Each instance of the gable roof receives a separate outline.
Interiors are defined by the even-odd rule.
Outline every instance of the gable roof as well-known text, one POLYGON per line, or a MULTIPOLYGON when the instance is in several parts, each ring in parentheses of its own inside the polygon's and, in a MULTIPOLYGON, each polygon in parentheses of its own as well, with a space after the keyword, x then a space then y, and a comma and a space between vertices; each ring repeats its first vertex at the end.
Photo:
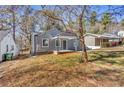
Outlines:
POLYGON ((75 33, 71 32, 63 32, 58 35, 62 36, 77 36, 75 33))
POLYGON ((53 29, 52 29, 46 32, 46 34, 48 34, 52 36, 53 37, 57 36, 58 35, 64 31, 59 30, 55 28, 53 29))
POLYGON ((72 32, 66 31, 67 32, 60 30, 59 30, 55 28, 52 29, 45 32, 40 32, 36 34, 38 35, 42 34, 40 35, 50 35, 51 37, 64 36, 76 36, 76 34, 72 32))
POLYGON ((35 35, 50 35, 51 37, 55 37, 56 36, 62 32, 64 32, 55 28, 53 29, 51 29, 47 31, 38 32, 34 32, 35 35))
POLYGON ((11 32, 9 31, 0 31, 0 41, 7 35, 11 32))

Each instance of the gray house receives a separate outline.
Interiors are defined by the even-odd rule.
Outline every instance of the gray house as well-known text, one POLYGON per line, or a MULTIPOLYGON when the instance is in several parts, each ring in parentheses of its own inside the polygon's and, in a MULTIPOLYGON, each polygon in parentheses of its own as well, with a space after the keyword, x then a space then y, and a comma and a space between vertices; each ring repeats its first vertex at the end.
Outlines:
POLYGON ((32 53, 35 54, 39 53, 40 52, 46 52, 61 51, 67 51, 69 50, 74 51, 81 50, 80 44, 79 42, 79 38, 78 40, 77 35, 72 32, 66 32, 56 29, 51 29, 51 30, 44 32, 34 32, 32 35, 32 53))

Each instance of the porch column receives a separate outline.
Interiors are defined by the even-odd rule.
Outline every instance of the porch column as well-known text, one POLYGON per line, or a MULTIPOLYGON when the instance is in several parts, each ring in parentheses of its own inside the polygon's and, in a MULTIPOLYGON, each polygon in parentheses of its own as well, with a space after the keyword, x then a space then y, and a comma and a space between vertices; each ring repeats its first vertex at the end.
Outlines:
POLYGON ((58 35, 58 52, 60 49, 60 37, 58 35))
POLYGON ((60 49, 60 41, 59 34, 58 36, 55 40, 55 46, 56 50, 53 52, 56 56, 57 55, 60 49), (57 44, 58 43, 58 46, 56 46, 56 42, 57 44), (57 42, 57 41, 58 41, 58 42, 57 42))
POLYGON ((75 46, 75 51, 77 51, 78 43, 77 37, 76 39, 75 37, 74 48, 75 46))
POLYGON ((32 49, 32 53, 30 54, 35 55, 35 51, 36 52, 34 48, 35 48, 34 43, 34 38, 35 40, 34 36, 35 36, 33 32, 32 35, 31 41, 32 43, 31 42, 32 49))
POLYGON ((100 46, 102 49, 102 38, 100 38, 100 46))

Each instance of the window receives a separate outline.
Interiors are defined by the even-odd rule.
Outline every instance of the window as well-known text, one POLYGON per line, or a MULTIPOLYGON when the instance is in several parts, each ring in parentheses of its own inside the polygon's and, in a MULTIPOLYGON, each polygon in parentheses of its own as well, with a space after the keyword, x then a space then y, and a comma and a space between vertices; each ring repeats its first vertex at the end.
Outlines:
POLYGON ((60 45, 60 40, 56 39, 55 42, 56 47, 59 47, 60 45))
POLYGON ((44 38, 43 40, 42 38, 42 47, 48 47, 49 45, 49 39, 44 38))

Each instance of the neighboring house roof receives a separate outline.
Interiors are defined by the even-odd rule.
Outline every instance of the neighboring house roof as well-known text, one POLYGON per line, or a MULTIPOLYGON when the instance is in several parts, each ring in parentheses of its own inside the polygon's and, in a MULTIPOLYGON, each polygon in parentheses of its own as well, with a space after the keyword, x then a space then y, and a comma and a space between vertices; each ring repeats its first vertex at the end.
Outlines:
POLYGON ((112 38, 120 38, 122 37, 115 35, 117 34, 105 33, 101 35, 101 37, 112 38))
POLYGON ((114 34, 109 33, 105 33, 101 35, 99 34, 86 33, 84 36, 89 36, 87 35, 93 36, 99 38, 109 38, 107 39, 116 38, 122 38, 114 34))
POLYGON ((0 41, 7 35, 11 32, 9 31, 0 31, 0 41))

